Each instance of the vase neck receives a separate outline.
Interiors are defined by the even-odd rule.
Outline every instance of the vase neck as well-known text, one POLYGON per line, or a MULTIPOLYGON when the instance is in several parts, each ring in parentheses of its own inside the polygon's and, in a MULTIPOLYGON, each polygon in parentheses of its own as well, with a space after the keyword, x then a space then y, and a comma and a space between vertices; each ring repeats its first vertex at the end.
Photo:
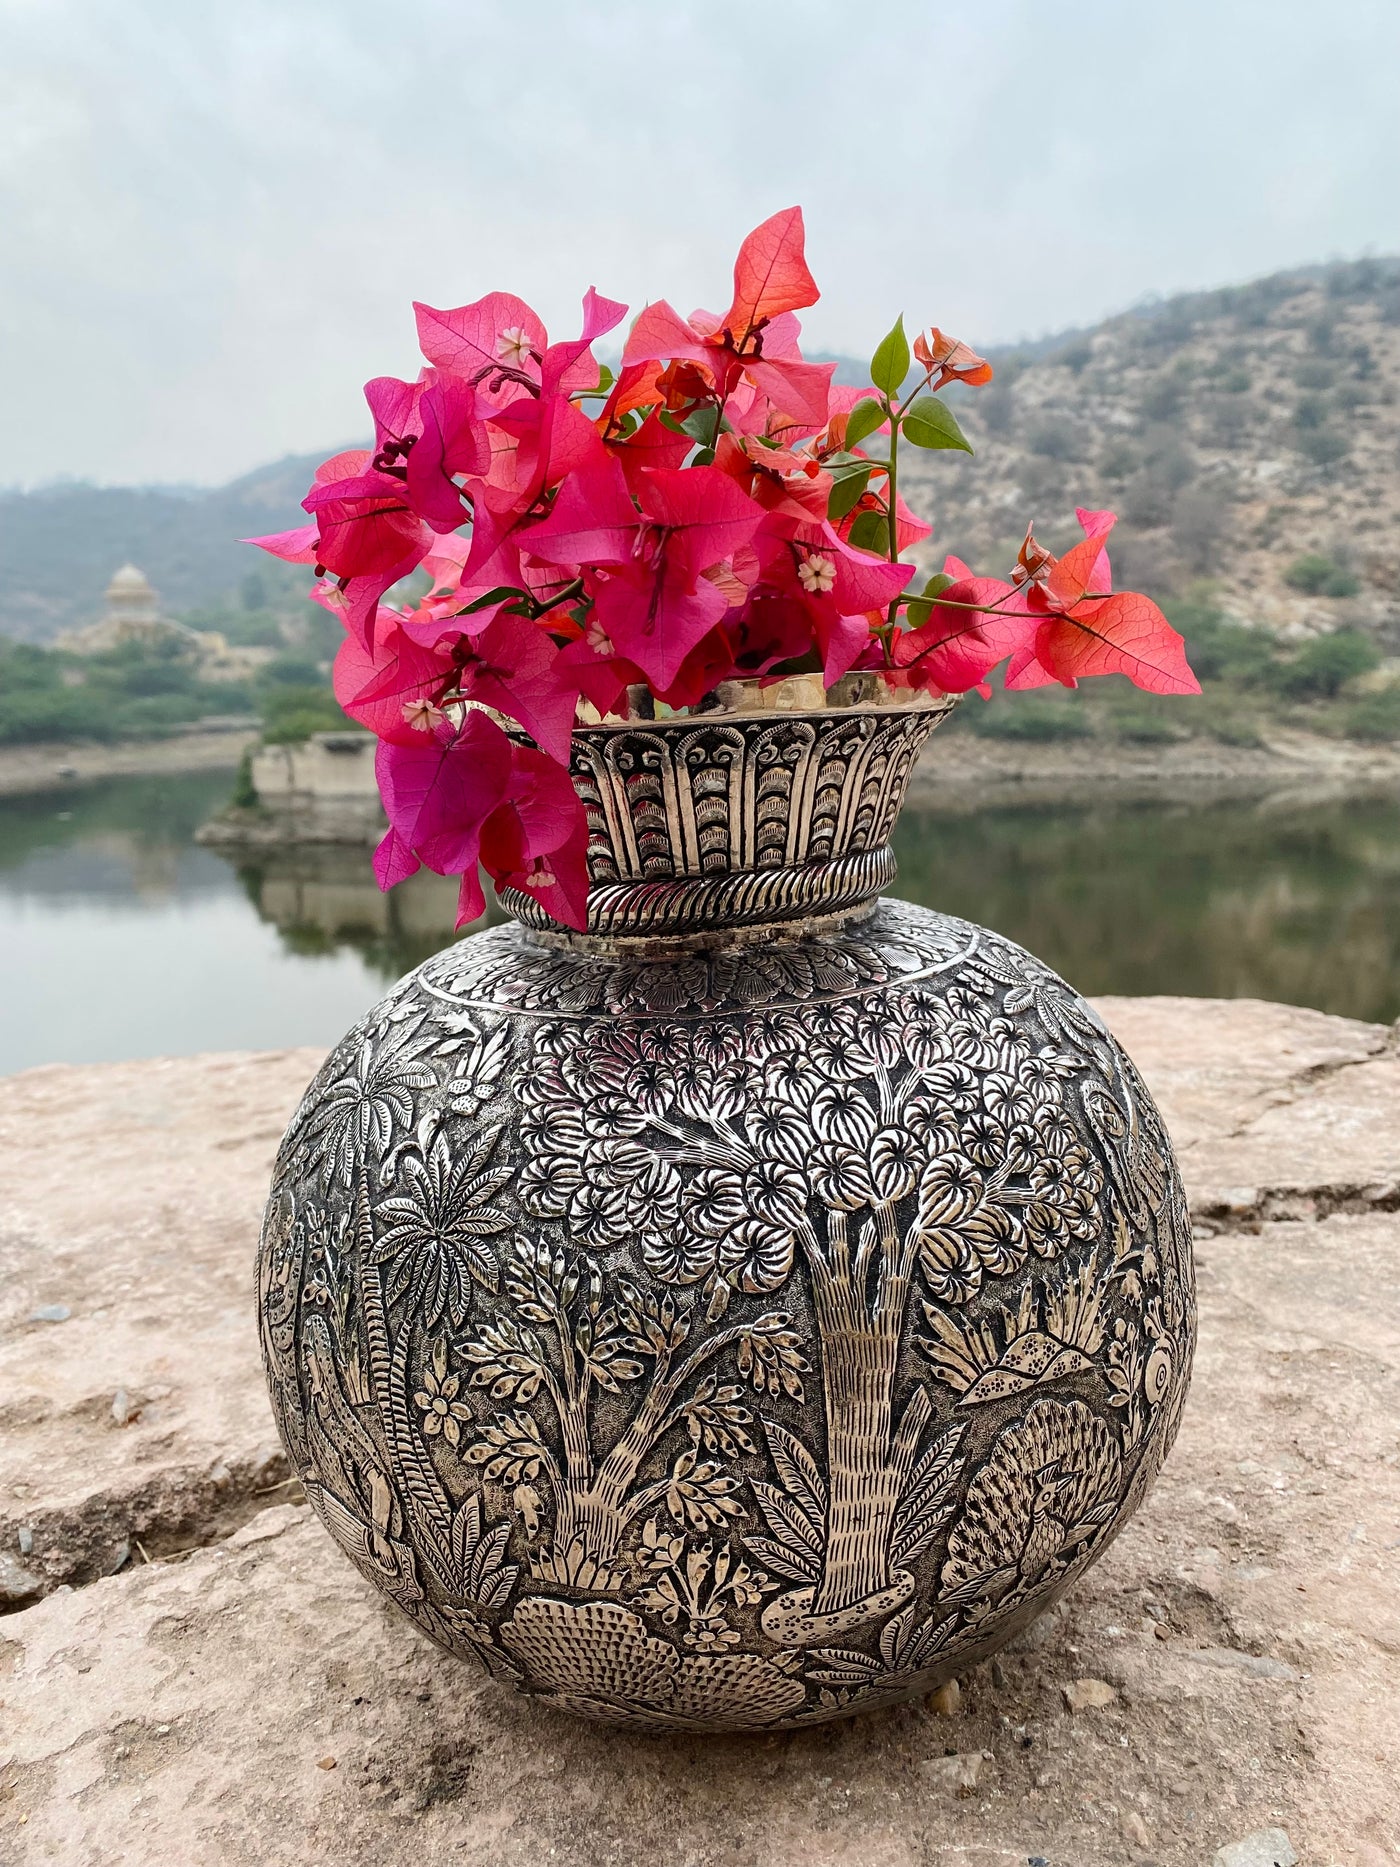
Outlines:
POLYGON ((558 926, 540 927, 524 925, 523 932, 530 944, 553 950, 569 951, 609 960, 677 960, 692 955, 711 955, 757 947, 783 947, 806 941, 830 939, 871 917, 879 903, 874 897, 840 911, 794 919, 736 924, 674 933, 607 933, 578 931, 558 926))
MULTIPOLYGON (((719 714, 575 730, 570 773, 588 819, 588 938, 614 943, 680 942, 772 937, 778 928, 833 926, 869 907, 897 873, 890 842, 916 758, 955 698, 917 696, 914 704, 790 713, 719 714)), ((533 897, 509 888, 499 896, 505 910, 536 932, 567 933, 533 897)))

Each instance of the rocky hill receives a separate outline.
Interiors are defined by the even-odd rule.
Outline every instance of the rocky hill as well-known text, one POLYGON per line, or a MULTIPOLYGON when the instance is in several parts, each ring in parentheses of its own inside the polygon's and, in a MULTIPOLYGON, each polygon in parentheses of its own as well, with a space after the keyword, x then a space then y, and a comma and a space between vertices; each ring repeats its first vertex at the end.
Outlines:
MULTIPOLYGON (((997 354, 994 384, 959 397, 959 414, 978 453, 915 456, 904 476, 912 501, 937 524, 923 555, 932 567, 951 549, 988 572, 1009 566, 1026 518, 1033 516, 1045 542, 1063 547, 1075 533, 1073 506, 1110 507, 1121 514, 1114 555, 1119 578, 1167 599, 1208 580, 1227 615, 1296 636, 1356 625, 1376 635, 1387 652, 1400 651, 1400 258, 1313 267, 1127 312, 1090 329, 997 354)), ((238 544, 239 537, 292 525, 319 454, 287 458, 216 490, 106 489, 75 485, 0 495, 0 634, 42 642, 97 615, 110 572, 126 560, 142 566, 175 616, 220 607, 253 576, 261 580, 255 603, 293 603, 304 578, 238 544)), ((842 378, 865 380, 863 368, 840 358, 842 378)))
POLYGON ((937 526, 923 553, 931 567, 950 550, 989 572, 1009 566, 1026 519, 1034 516, 1042 541, 1061 549, 1076 533, 1073 507, 1111 508, 1121 515, 1113 553, 1117 580, 1169 598, 1208 580, 1225 615, 1296 637, 1352 626, 1372 632, 1390 653, 1400 648, 1400 259, 1340 263, 1274 275, 1243 286, 1175 298, 1119 316, 1061 342, 999 355, 993 385, 961 394, 957 411, 977 454, 918 455, 902 476, 912 503, 937 526))

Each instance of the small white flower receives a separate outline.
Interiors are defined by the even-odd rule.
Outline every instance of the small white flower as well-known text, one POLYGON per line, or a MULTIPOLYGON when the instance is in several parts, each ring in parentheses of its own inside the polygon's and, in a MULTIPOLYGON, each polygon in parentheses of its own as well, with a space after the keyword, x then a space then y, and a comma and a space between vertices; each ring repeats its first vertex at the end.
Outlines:
POLYGON ((585 642, 594 653, 610 657, 616 653, 615 644, 594 615, 587 623, 584 636, 585 642))
POLYGON ((425 732, 430 732, 446 718, 442 709, 425 699, 419 698, 404 702, 402 709, 402 717, 411 728, 425 732))
POLYGON ((829 555, 814 553, 807 556, 798 566, 798 575, 803 588, 810 594, 827 594, 833 590, 836 578, 836 568, 834 560, 829 555))
POLYGON ((496 354, 501 361, 514 368, 521 368, 530 361, 532 350, 530 338, 522 326, 506 328, 499 333, 496 344, 496 354))

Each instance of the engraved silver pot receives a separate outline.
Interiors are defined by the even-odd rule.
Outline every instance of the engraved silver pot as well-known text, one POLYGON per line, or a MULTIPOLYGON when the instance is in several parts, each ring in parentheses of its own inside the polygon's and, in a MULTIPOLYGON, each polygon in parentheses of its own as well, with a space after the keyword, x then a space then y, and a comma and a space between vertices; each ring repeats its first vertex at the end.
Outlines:
POLYGON ((1129 1062, 1088 1005, 1026 952, 983 929, 876 895, 895 875, 889 840, 914 759, 948 703, 790 713, 750 712, 578 730, 573 771, 592 826, 590 934, 553 929, 530 900, 506 900, 519 921, 461 940, 403 979, 336 1049, 310 1088, 281 1148, 262 1236, 258 1310, 279 1431, 313 1506, 341 1548, 429 1637, 508 1682, 589 1715, 694 1729, 768 1728, 814 1721, 928 1690, 1006 1642, 1093 1562, 1144 1495, 1176 1434, 1195 1338, 1187 1203, 1160 1118, 1129 1062))

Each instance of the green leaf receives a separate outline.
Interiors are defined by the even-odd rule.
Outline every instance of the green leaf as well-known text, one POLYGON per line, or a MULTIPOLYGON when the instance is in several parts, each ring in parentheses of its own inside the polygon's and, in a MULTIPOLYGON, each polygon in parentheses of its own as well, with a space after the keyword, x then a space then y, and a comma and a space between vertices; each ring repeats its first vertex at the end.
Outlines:
POLYGON ((848 535, 850 544, 884 557, 888 552, 888 529, 885 514, 870 511, 858 514, 848 535))
POLYGON ((704 447, 713 449, 718 433, 720 411, 715 405, 709 405, 692 410, 679 424, 681 429, 704 447))
POLYGON ((876 349, 870 365, 871 380, 874 386, 889 396, 896 394, 909 371, 911 359, 910 348, 903 328, 902 313, 894 326, 876 349))
POLYGON ((481 609, 495 605, 513 596, 523 602, 529 602, 529 593, 514 586, 497 586, 465 605, 457 614, 470 614, 481 609))
POLYGON ((970 454, 974 451, 963 434, 951 410, 937 396, 918 397, 903 418, 902 433, 913 444, 926 450, 959 449, 970 454))
POLYGON ((863 497, 874 468, 868 463, 863 466, 837 475, 829 498, 828 517, 834 522, 848 515, 863 497))
POLYGON ((599 364, 599 380, 592 393, 606 395, 612 388, 616 380, 615 374, 607 364, 599 364))
POLYGON ((921 594, 907 603, 904 612, 908 625, 912 630, 921 627, 930 619, 936 599, 956 581, 950 574, 939 572, 930 576, 921 594))
POLYGON ((854 447, 881 426, 886 419, 885 410, 877 401, 867 398, 858 402, 848 414, 846 428, 846 444, 848 448, 854 447))

